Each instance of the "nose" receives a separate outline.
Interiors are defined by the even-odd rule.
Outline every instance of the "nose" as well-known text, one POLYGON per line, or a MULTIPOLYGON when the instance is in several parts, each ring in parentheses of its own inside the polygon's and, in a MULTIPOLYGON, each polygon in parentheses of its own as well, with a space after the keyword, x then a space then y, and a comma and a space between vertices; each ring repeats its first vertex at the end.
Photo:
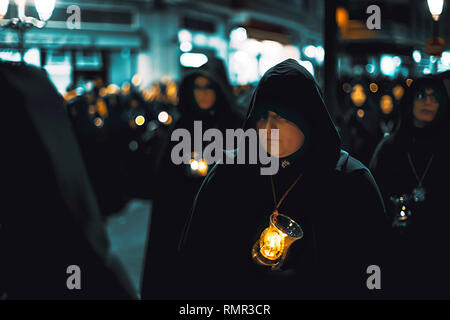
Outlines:
POLYGON ((431 104, 433 103, 433 99, 431 95, 427 95, 425 101, 426 104, 431 104))

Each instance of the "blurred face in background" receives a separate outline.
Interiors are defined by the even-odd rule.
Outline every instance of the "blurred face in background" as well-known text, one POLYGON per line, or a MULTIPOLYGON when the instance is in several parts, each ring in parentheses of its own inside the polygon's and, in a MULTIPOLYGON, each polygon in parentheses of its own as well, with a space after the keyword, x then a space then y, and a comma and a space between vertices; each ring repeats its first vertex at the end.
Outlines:
POLYGON ((415 125, 420 127, 428 123, 432 122, 435 118, 439 108, 439 103, 436 98, 434 89, 430 88, 424 88, 417 93, 414 100, 413 113, 415 120, 415 125))
POLYGON ((194 97, 196 102, 200 109, 206 110, 211 108, 215 104, 216 98, 216 93, 212 86, 211 82, 208 78, 200 76, 194 80, 194 97))
MULTIPOLYGON (((303 146, 305 137, 303 133, 296 124, 280 116, 276 112, 269 111, 266 117, 261 117, 257 122, 256 129, 267 129, 267 152, 272 156, 280 158, 286 157, 296 152, 303 146), (271 129, 279 129, 279 134, 278 141, 271 137, 271 129), (278 143, 279 146, 279 150, 271 150, 271 143, 278 143)), ((260 139, 265 138, 260 135, 260 139)))

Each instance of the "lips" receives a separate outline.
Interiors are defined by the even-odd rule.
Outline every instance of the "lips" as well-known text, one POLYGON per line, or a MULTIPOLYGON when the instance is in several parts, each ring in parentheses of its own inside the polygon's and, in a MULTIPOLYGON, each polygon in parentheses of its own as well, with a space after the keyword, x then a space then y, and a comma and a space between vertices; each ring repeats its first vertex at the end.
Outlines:
POLYGON ((428 115, 433 115, 434 113, 433 111, 425 109, 420 110, 421 113, 428 115))

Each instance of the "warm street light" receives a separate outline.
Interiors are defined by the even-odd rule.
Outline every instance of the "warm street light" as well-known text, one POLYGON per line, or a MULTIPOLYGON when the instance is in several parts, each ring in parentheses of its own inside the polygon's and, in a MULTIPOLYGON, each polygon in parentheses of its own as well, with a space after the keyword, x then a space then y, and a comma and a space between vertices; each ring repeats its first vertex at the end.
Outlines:
POLYGON ((27 0, 14 0, 17 7, 18 16, 10 19, 3 19, 7 12, 10 0, 0 0, 0 26, 4 29, 10 29, 18 32, 19 41, 18 46, 22 61, 23 61, 25 49, 24 46, 24 33, 34 27, 43 28, 52 15, 55 5, 55 0, 33 0, 40 19, 37 19, 33 17, 27 17, 25 14, 25 7, 27 0))
POLYGON ((432 16, 435 21, 438 21, 443 9, 444 0, 427 0, 427 2, 430 12, 432 16))
MULTIPOLYGON (((444 48, 445 44, 444 40, 441 38, 439 38, 439 27, 438 25, 440 16, 443 10, 444 0, 427 0, 428 7, 433 19, 433 37, 427 41, 427 53, 431 55, 431 56, 440 57, 444 48)), ((434 72, 438 72, 437 71, 438 60, 436 59, 433 65, 434 72)))

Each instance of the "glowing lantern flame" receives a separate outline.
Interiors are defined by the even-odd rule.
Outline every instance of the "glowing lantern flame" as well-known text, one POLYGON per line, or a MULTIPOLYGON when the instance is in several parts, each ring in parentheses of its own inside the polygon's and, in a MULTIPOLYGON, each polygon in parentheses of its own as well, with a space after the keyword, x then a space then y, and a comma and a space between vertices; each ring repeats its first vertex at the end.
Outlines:
POLYGON ((167 112, 163 111, 158 114, 158 119, 161 123, 165 123, 169 118, 169 114, 167 112))
POLYGON ((290 245, 303 237, 303 232, 299 224, 298 224, 287 216, 280 214, 272 214, 270 217, 270 225, 262 232, 260 237, 253 246, 252 251, 252 256, 255 261, 264 266, 270 266, 274 270, 280 267, 283 263, 287 255, 290 245))
POLYGON ((191 159, 190 164, 191 170, 195 173, 201 176, 206 176, 208 168, 208 164, 202 159, 198 160, 191 159))
POLYGON ((136 117, 135 121, 136 125, 141 126, 145 123, 145 118, 141 115, 140 115, 136 117))
POLYGON ((260 247, 261 247, 260 251, 262 255, 266 258, 270 260, 275 260, 281 257, 284 249, 284 239, 286 236, 286 234, 274 230, 269 227, 263 233, 260 238, 260 247))

